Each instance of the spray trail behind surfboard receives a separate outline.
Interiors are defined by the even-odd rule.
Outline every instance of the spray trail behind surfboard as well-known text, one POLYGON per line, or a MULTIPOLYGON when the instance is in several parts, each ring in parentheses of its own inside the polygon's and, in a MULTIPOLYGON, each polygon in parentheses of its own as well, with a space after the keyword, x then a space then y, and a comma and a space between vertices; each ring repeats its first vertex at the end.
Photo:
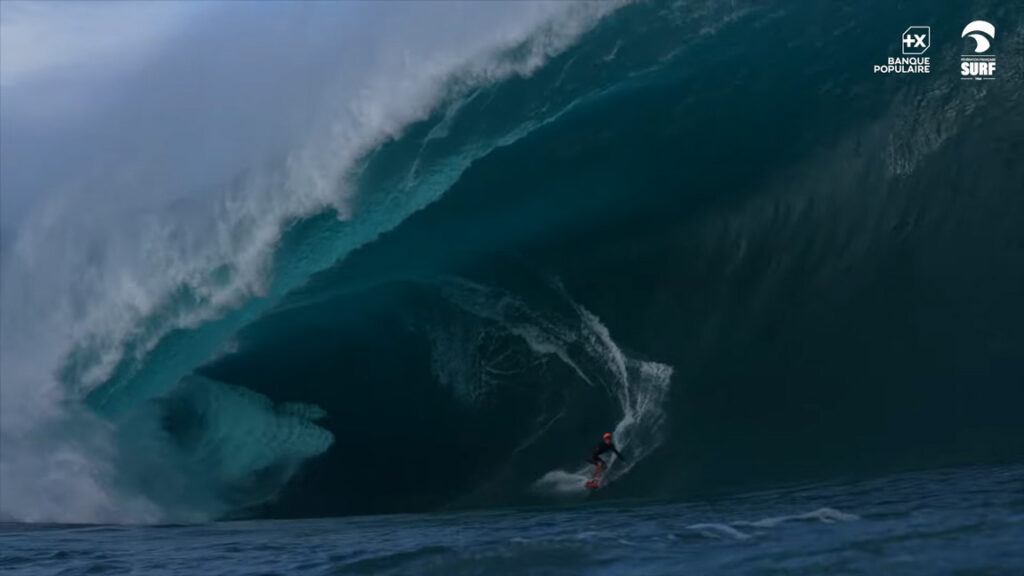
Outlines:
MULTIPOLYGON (((500 324, 508 331, 522 339, 536 355, 556 358, 566 365, 587 385, 601 388, 617 405, 621 416, 613 430, 617 446, 629 456, 627 462, 613 462, 602 478, 602 485, 607 485, 626 473, 660 444, 664 419, 663 404, 667 396, 673 371, 671 366, 632 358, 623 353, 599 318, 571 299, 560 285, 553 283, 551 288, 564 306, 559 310, 539 310, 529 305, 521 298, 499 289, 487 287, 464 279, 447 279, 439 284, 440 292, 449 300, 467 312, 500 324)), ((533 491, 543 494, 582 494, 587 489, 583 486, 590 477, 590 465, 584 465, 572 470, 557 469, 547 472, 532 484, 533 491)), ((573 455, 566 455, 569 461, 580 461, 573 455)))

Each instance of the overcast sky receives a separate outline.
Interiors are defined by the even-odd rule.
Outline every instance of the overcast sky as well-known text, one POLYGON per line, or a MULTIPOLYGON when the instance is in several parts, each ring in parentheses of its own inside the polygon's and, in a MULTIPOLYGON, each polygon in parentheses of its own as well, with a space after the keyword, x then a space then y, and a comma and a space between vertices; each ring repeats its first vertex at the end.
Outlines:
POLYGON ((0 3, 0 158, 3 165, 0 174, 0 224, 7 225, 21 218, 35 195, 44 193, 25 189, 43 172, 54 169, 48 161, 56 136, 78 125, 98 103, 100 85, 114 82, 138 66, 197 17, 214 9, 214 5, 198 2, 177 2, 169 1, 138 3, 118 1, 64 2, 59 1, 33 2, 6 0, 0 3))
POLYGON ((197 2, 177 2, 169 1, 138 3, 117 1, 63 2, 58 1, 34 2, 19 0, 5 0, 0 6, 0 62, 0 85, 7 87, 30 83, 34 79, 102 61, 109 70, 130 63, 131 55, 144 52, 155 44, 171 35, 191 17, 206 9, 209 5, 197 2))

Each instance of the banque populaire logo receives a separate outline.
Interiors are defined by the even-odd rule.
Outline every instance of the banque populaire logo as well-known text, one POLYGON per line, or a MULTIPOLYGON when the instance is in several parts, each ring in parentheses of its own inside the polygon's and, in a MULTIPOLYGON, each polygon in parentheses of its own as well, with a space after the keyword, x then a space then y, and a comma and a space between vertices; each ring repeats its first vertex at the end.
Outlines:
POLYGON ((920 55, 927 51, 930 45, 931 36, 930 27, 926 26, 911 26, 903 33, 902 40, 902 53, 905 55, 920 55))
POLYGON ((922 55, 929 49, 931 42, 931 26, 910 26, 901 35, 900 40, 902 57, 889 56, 885 64, 877 64, 873 66, 873 74, 930 74, 930 58, 922 55))

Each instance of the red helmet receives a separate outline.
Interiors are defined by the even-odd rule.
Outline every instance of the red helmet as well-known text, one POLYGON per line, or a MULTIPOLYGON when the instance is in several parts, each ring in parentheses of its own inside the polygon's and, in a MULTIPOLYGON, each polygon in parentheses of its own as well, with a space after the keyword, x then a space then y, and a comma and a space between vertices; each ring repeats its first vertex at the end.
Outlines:
POLYGON ((610 433, 606 433, 603 435, 603 439, 607 440, 612 438, 612 434, 610 433))

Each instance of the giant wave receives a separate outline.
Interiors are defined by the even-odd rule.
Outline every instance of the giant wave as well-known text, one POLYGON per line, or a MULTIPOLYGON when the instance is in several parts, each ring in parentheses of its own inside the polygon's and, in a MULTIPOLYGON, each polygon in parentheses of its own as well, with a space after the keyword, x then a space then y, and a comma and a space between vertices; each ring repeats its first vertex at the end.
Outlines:
MULTIPOLYGON (((240 171, 208 196, 110 219, 114 229, 75 222, 74 204, 47 208, 4 252, 2 513, 18 520, 180 521, 244 515, 323 515, 569 501, 578 496, 588 446, 613 427, 630 461, 613 465, 606 493, 615 496, 670 496, 787 478, 1019 456, 1024 450, 1012 405, 1019 405, 1024 340, 1022 198, 1020 75, 979 87, 938 72, 921 79, 884 79, 858 73, 909 15, 865 8, 842 13, 759 3, 676 2, 619 6, 586 4, 535 14, 506 36, 469 38, 475 49, 392 68, 384 61, 349 92, 329 84, 320 124, 300 147, 240 171), (69 246, 59 263, 41 257, 55 246, 69 246)), ((971 14, 966 7, 946 7, 934 16, 952 29, 971 14)), ((1000 33, 1019 46, 1020 28, 1000 33)))

